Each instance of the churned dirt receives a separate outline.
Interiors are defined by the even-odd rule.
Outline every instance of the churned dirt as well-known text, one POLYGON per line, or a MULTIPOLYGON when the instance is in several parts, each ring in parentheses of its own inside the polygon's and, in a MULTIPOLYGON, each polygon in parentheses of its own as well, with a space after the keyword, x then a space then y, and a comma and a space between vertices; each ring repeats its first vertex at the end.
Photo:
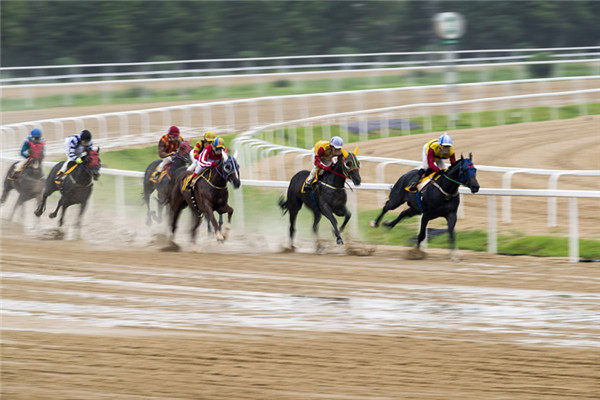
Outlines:
MULTIPOLYGON (((38 226, 2 221, 0 249, 2 253, 2 303, 1 398, 6 399, 270 399, 597 399, 600 388, 600 317, 600 285, 596 263, 569 263, 564 259, 496 256, 485 253, 461 252, 462 262, 451 262, 445 250, 430 249, 426 260, 407 261, 405 248, 377 246, 369 257, 356 256, 352 248, 365 246, 351 241, 344 247, 328 246, 322 255, 315 255, 311 242, 300 242, 297 253, 287 253, 280 248, 281 240, 237 232, 223 245, 217 245, 212 237, 203 236, 197 245, 185 245, 180 253, 161 252, 165 239, 151 240, 152 232, 145 232, 145 240, 129 240, 106 217, 95 212, 83 228, 83 239, 42 240, 38 226)), ((600 169, 600 133, 598 117, 451 132, 459 152, 473 153, 475 164, 558 169, 600 169)), ((359 143, 359 154, 419 159, 424 137, 409 136, 359 143)), ((546 231, 546 201, 529 199, 512 201, 513 225, 499 223, 500 228, 546 231)), ((460 220, 456 229, 485 226, 487 215, 485 198, 465 196, 465 218, 460 220)), ((578 201, 581 234, 597 238, 600 215, 597 201, 578 201)), ((599 190, 598 178, 560 178, 558 188, 599 190)), ((516 175, 512 187, 547 188, 547 178, 516 175)), ((501 187, 501 174, 479 172, 481 187, 501 187)), ((567 230, 565 201, 559 200, 559 234, 567 230)), ((363 166, 363 182, 375 179, 374 166, 363 166)), ((397 176, 407 168, 390 166, 386 174, 397 176)), ((379 206, 373 193, 358 201, 379 206)), ((35 117, 3 113, 9 120, 35 117)), ((141 220, 129 228, 145 231, 141 220)), ((82 109, 60 112, 82 115, 82 109)))

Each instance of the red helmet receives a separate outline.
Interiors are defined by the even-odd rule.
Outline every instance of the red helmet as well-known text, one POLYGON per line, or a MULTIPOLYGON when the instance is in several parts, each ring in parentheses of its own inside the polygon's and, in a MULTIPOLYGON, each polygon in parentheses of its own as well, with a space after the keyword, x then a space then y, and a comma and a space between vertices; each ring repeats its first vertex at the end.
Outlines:
POLYGON ((176 126, 171 126, 169 129, 168 134, 171 135, 179 135, 180 133, 179 128, 176 126))

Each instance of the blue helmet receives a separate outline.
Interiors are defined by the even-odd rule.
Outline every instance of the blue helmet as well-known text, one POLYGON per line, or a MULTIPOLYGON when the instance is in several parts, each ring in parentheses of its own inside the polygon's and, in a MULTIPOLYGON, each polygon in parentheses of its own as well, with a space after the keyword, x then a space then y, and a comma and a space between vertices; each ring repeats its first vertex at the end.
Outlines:
POLYGON ((31 132, 31 137, 36 138, 40 138, 42 137, 42 133, 40 129, 36 128, 34 128, 31 132))
POLYGON ((451 146, 453 145, 453 141, 451 137, 446 133, 445 133, 440 136, 439 141, 440 145, 445 146, 451 146))

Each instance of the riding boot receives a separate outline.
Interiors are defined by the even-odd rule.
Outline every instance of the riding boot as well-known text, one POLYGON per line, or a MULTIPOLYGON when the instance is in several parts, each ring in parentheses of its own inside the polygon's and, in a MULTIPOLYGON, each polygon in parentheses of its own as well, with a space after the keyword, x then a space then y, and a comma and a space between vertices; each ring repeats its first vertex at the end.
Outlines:
POLYGON ((311 190, 312 180, 313 179, 308 179, 310 180, 305 181, 304 188, 304 192, 307 192, 311 190))
POLYGON ((411 185, 408 189, 408 191, 413 192, 417 192, 418 190, 418 184, 425 171, 424 169, 420 169, 418 172, 418 173, 411 185))
POLYGON ((193 182, 197 175, 195 174, 194 173, 188 182, 186 186, 185 190, 191 190, 193 182))

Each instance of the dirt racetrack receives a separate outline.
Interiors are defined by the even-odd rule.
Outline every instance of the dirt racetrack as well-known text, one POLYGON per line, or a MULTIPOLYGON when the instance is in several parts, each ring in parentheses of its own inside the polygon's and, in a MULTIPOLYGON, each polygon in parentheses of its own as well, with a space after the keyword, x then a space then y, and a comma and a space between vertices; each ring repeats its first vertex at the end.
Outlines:
MULTIPOLYGON (((1 221, 2 278, 1 397, 5 399, 474 399, 597 399, 600 391, 600 282, 596 263, 568 263, 566 259, 495 256, 484 253, 461 252, 461 263, 449 262, 446 251, 430 249, 427 260, 405 261, 406 248, 380 246, 368 257, 351 256, 352 242, 345 248, 329 247, 322 256, 313 254, 305 241, 295 255, 280 251, 280 240, 238 232, 221 247, 208 240, 178 253, 161 252, 164 241, 151 242, 151 231, 140 239, 128 238, 129 231, 144 231, 143 222, 128 229, 117 228, 97 212, 87 214, 83 240, 40 240, 39 228, 1 221)), ((454 132, 454 139, 474 154, 478 163, 503 166, 578 169, 599 169, 598 117, 584 117, 577 120, 454 132), (504 140, 494 141, 502 132, 504 140)), ((423 138, 405 137, 361 144, 362 153, 418 159, 423 138)), ((598 238, 598 202, 580 202, 580 227, 584 235, 598 238)), ((544 216, 544 203, 513 202, 517 220, 524 226, 544 216)), ((485 224, 485 210, 472 205, 457 229, 485 224)), ((590 179, 561 181, 561 188, 590 188, 590 179)), ((490 187, 499 187, 497 176, 480 177, 490 187)), ((515 187, 529 187, 529 180, 515 182, 515 187)), ((365 168, 365 182, 374 176, 365 168)), ((563 218, 558 229, 566 229, 563 218)))
POLYGON ((296 256, 247 248, 240 252, 164 253, 154 249, 129 249, 86 245, 82 242, 40 241, 34 246, 18 237, 3 235, 2 399, 499 399, 597 399, 599 381, 600 287, 596 264, 568 264, 563 260, 523 257, 513 258, 466 252, 460 265, 447 260, 445 252, 432 251, 429 260, 404 262, 399 248, 382 248, 371 257, 301 254, 296 256))

